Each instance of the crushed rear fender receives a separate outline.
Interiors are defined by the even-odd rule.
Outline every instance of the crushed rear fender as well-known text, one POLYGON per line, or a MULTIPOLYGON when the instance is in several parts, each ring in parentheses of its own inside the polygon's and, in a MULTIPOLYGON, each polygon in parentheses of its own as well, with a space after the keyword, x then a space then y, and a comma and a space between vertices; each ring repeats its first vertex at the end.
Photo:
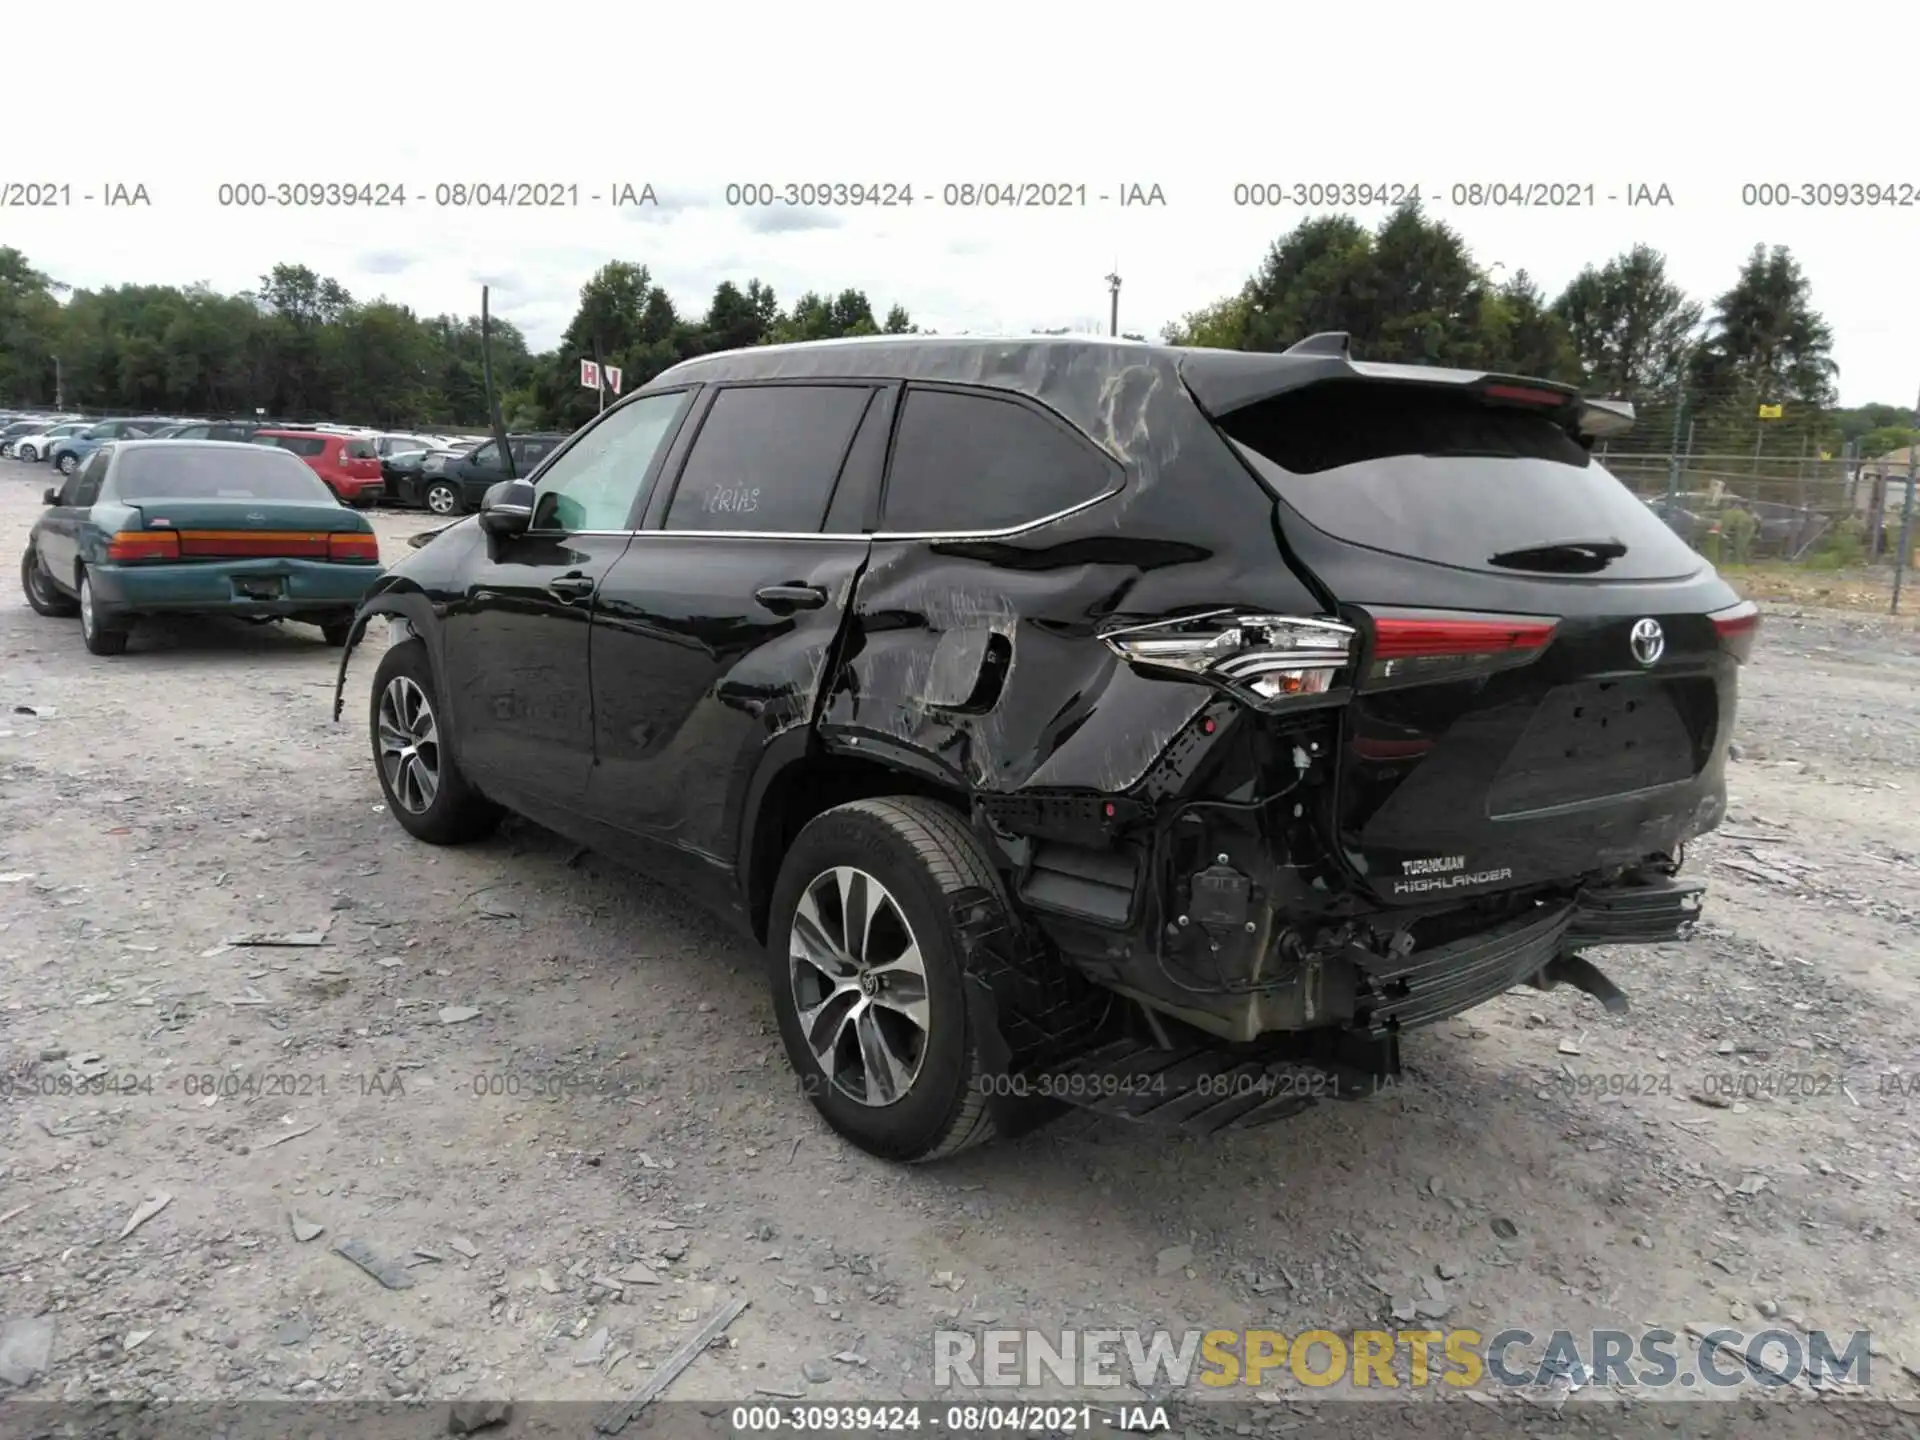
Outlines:
MULTIPOLYGON (((391 622, 399 622, 410 634, 425 637, 433 633, 430 623, 432 608, 429 599, 410 578, 389 573, 376 582, 357 609, 341 655, 333 699, 332 718, 336 724, 340 721, 344 706, 344 691, 349 664, 369 625, 377 617, 388 617, 391 622)), ((439 656, 431 658, 438 675, 439 656)))
POLYGON ((967 793, 1060 792, 1111 796, 1135 786, 1219 692, 1202 683, 1144 677, 1097 639, 1101 624, 1120 617, 1156 618, 1237 603, 1281 614, 1319 614, 1325 607, 1276 552, 1273 507, 1189 397, 1174 366, 1149 360, 1113 371, 1035 371, 1027 395, 1066 421, 1116 465, 1121 481, 1107 497, 1028 529, 986 537, 875 539, 849 615, 845 656, 821 711, 820 732, 828 748, 905 765, 967 793))

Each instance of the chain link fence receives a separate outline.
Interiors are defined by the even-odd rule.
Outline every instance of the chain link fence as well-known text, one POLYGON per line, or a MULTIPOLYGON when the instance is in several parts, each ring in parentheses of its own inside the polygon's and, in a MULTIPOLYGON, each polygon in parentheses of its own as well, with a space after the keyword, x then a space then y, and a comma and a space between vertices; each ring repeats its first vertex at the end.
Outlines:
POLYGON ((1904 536, 1908 491, 1915 486, 1915 456, 1906 450, 1880 459, 1808 457, 1773 458, 1762 454, 1700 454, 1614 449, 1597 451, 1595 456, 1692 547, 1753 589, 1764 592, 1770 579, 1781 582, 1787 598, 1817 598, 1822 590, 1845 591, 1853 602, 1880 597, 1891 609, 1896 585, 1913 579, 1902 573, 1920 564, 1920 532, 1904 536))

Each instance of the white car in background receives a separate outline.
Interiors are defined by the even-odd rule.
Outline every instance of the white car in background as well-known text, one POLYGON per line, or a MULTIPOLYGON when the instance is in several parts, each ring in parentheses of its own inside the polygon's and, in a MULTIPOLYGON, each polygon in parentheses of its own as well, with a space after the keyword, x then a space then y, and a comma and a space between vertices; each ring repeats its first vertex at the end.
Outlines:
POLYGON ((372 432, 369 436, 373 441, 377 452, 383 460, 397 454, 441 448, 439 441, 430 436, 392 432, 372 432))
POLYGON ((46 430, 21 436, 13 441, 10 454, 16 459, 31 462, 43 461, 58 440, 90 428, 92 422, 82 419, 50 426, 46 430))

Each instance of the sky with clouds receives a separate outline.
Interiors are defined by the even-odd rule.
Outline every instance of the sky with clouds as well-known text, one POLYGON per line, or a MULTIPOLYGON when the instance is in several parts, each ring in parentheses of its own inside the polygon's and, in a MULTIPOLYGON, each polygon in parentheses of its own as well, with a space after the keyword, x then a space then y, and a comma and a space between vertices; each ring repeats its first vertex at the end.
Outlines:
MULTIPOLYGON (((609 258, 642 262, 685 310, 701 311, 720 279, 764 279, 781 298, 854 286, 938 330, 1106 329, 1108 273, 1118 270, 1122 329, 1147 333, 1239 286, 1270 243, 1314 209, 1235 204, 1236 185, 1340 183, 1417 188, 1486 265, 1527 270, 1551 293, 1586 265, 1642 241, 1666 252, 1672 277, 1705 300, 1725 289, 1756 242, 1792 247, 1834 332, 1842 401, 1913 404, 1920 389, 1920 167, 1910 115, 1808 77, 1788 10, 1748 6, 1737 21, 1713 10, 1621 0, 1604 11, 1376 3, 1363 12, 1192 1, 1174 9, 979 1, 961 12, 849 3, 529 12, 345 1, 286 36, 256 8, 207 3, 113 13, 115 43, 87 47, 84 63, 12 71, 9 108, 45 122, 0 132, 0 180, 71 185, 72 204, 0 213, 1 238, 68 285, 195 282, 244 289, 276 261, 306 263, 364 298, 383 296, 427 313, 477 311, 480 285, 538 349, 555 342, 587 277, 609 258), (222 205, 221 185, 356 182, 406 189, 403 208, 299 208, 222 205), (727 204, 729 184, 910 186, 912 205, 834 209, 727 204), (1042 210, 945 204, 949 185, 1084 185, 1087 203, 1042 210), (532 209, 441 205, 440 186, 524 183, 573 188, 578 202, 532 209), (1906 205, 1748 205, 1746 185, 1884 186, 1906 205), (1456 185, 1593 188, 1578 208, 1454 204, 1456 185), (149 206, 104 205, 110 187, 138 185, 149 206), (614 196, 651 185, 659 204, 622 209, 614 196), (1160 188, 1164 205, 1120 205, 1132 186, 1160 188), (1668 189, 1671 205, 1628 205, 1639 186, 1668 189)), ((1822 34, 1920 35, 1915 15, 1839 0, 1820 7, 1822 34)))

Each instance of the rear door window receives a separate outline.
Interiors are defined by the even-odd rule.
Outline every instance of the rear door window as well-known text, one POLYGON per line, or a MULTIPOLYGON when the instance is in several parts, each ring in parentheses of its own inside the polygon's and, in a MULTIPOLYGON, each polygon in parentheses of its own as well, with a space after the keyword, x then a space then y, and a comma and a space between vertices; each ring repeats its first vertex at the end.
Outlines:
POLYGON ((1491 405, 1471 396, 1379 383, 1333 382, 1297 390, 1226 415, 1215 421, 1267 487, 1312 526, 1351 544, 1462 569, 1500 574, 1557 573, 1553 562, 1515 562, 1515 557, 1566 544, 1614 542, 1626 549, 1591 572, 1599 578, 1637 580, 1676 578, 1696 573, 1703 562, 1668 526, 1551 418, 1521 408, 1491 405))
POLYGON ((1004 530, 1045 519, 1116 490, 1124 477, 1118 464, 1062 422, 1018 401, 964 392, 909 387, 898 427, 886 486, 882 530, 897 533, 966 533, 1004 530))
POLYGON ((873 393, 868 386, 773 385, 729 387, 716 395, 681 472, 664 523, 668 530, 819 533, 856 429, 873 393))
POLYGON ((277 436, 273 437, 261 437, 263 443, 270 444, 303 457, 312 457, 321 455, 326 447, 325 438, 317 436, 277 436))
POLYGON ((344 449, 345 458, 354 460, 377 459, 378 453, 373 443, 364 439, 347 440, 344 449))

